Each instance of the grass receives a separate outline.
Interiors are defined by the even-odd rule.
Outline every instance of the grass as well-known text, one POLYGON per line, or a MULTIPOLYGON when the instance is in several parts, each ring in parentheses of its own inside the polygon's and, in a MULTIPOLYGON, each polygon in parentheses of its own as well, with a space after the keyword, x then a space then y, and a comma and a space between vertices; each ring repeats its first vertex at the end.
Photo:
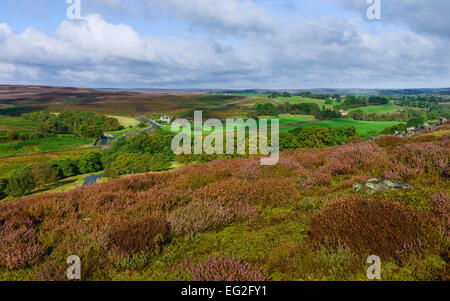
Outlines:
POLYGON ((386 104, 388 105, 371 106, 356 108, 351 109, 349 110, 350 112, 358 110, 361 110, 365 112, 366 113, 372 113, 381 114, 397 112, 403 109, 402 108, 393 104, 386 104))
POLYGON ((241 106, 252 107, 256 104, 261 103, 270 103, 279 104, 287 102, 291 104, 312 103, 317 103, 321 108, 323 105, 330 106, 337 104, 335 101, 332 105, 325 105, 326 100, 309 98, 299 96, 285 97, 278 97, 274 99, 270 98, 266 95, 259 95, 249 94, 246 96, 251 96, 250 98, 238 104, 241 106))
POLYGON ((8 143, 0 144, 0 157, 31 154, 36 153, 48 152, 64 150, 76 149, 86 145, 92 146, 95 139, 89 138, 84 138, 76 135, 68 134, 62 134, 49 137, 39 139, 8 143))
POLYGON ((43 154, 23 156, 18 156, 6 158, 0 158, 0 178, 7 177, 13 170, 21 168, 27 166, 27 165, 36 163, 43 160, 48 161, 53 160, 71 158, 69 159, 77 158, 82 155, 90 152, 97 151, 96 149, 80 149, 78 150, 72 150, 49 154, 43 154))
POLYGON ((299 126, 302 127, 320 126, 330 128, 351 127, 355 127, 358 134, 366 134, 372 131, 380 132, 386 128, 387 128, 398 124, 402 122, 392 121, 359 121, 353 120, 340 119, 336 120, 321 121, 309 123, 299 126))
POLYGON ((0 118, 0 131, 15 130, 24 130, 31 131, 35 130, 39 127, 38 123, 33 121, 27 120, 21 117, 16 117, 1 115, 0 118))
POLYGON ((119 116, 107 115, 107 117, 114 118, 118 120, 120 125, 126 128, 135 127, 139 125, 142 121, 138 120, 138 119, 131 117, 119 116))
MULTIPOLYGON (((260 117, 260 119, 267 119, 268 121, 268 127, 270 127, 271 123, 270 124, 270 119, 278 119, 279 121, 280 128, 285 131, 293 128, 298 126, 298 125, 302 123, 307 122, 314 120, 314 118, 310 116, 294 115, 281 115, 277 117, 270 116, 260 117)), ((171 126, 166 126, 161 129, 168 131, 171 131, 171 126)), ((203 130, 203 135, 206 135, 211 133, 213 131, 207 131, 203 130)), ((192 134, 194 132, 193 129, 194 125, 191 121, 192 134)), ((225 131, 226 122, 222 121, 225 131)), ((258 123, 258 128, 259 126, 259 121, 258 123)), ((245 117, 244 120, 246 120, 245 117)))
MULTIPOLYGON (((61 193, 70 191, 76 189, 74 188, 82 187, 85 178, 92 175, 97 175, 103 173, 103 171, 99 172, 79 175, 63 179, 57 182, 45 187, 39 187, 35 189, 27 195, 37 195, 51 193, 61 193)), ((16 198, 9 196, 0 201, 0 203, 5 203, 10 201, 14 201, 16 198)))

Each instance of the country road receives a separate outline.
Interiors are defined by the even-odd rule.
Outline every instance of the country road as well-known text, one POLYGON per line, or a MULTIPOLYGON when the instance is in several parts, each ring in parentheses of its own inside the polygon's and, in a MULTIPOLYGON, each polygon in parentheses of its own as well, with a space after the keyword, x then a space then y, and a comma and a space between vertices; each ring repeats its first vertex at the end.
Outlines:
POLYGON ((101 145, 106 145, 111 141, 121 138, 125 138, 134 137, 140 134, 141 133, 147 132, 158 128, 158 126, 154 121, 150 120, 144 116, 139 116, 139 118, 143 119, 148 122, 151 126, 151 127, 142 131, 138 132, 132 134, 119 137, 110 138, 106 138, 101 140, 101 145))
MULTIPOLYGON (((122 136, 123 137, 106 138, 101 141, 101 145, 105 145, 109 143, 111 141, 121 138, 125 138, 134 137, 142 133, 148 132, 152 130, 154 130, 158 128, 158 126, 154 121, 150 120, 144 116, 140 116, 138 117, 148 122, 151 126, 151 127, 139 132, 133 134, 122 136)), ((85 186, 96 184, 99 179, 104 175, 102 174, 98 174, 100 175, 92 175, 85 178, 82 187, 87 187, 85 186)))

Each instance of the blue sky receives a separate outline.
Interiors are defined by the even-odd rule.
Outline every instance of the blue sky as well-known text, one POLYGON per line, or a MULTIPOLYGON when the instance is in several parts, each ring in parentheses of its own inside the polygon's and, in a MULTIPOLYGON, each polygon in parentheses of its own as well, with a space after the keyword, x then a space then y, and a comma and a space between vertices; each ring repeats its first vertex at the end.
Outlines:
POLYGON ((120 0, 82 0, 81 20, 68 20, 66 14, 69 4, 64 0, 2 0, 0 4, 0 54, 0 84, 24 84, 130 88, 136 87, 165 88, 375 88, 450 87, 450 60, 448 54, 450 43, 450 22, 446 22, 450 7, 449 0, 381 0, 382 20, 369 21, 366 17, 367 0, 120 0))

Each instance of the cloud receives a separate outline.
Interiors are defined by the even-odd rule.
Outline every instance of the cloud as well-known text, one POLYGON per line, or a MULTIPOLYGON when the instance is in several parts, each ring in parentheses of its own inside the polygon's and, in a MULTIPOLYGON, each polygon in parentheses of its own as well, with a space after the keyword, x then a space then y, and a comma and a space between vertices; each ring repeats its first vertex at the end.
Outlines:
MULTIPOLYGON (((448 22, 448 15, 450 11, 450 1, 446 0, 381 0, 382 18, 382 22, 387 24, 400 23, 405 25, 415 32, 433 35, 438 35, 443 38, 450 39, 450 22, 448 22)), ((346 9, 354 11, 361 12, 365 19, 366 11, 369 6, 365 1, 359 0, 332 0, 333 3, 338 4, 346 9)))
MULTIPOLYGON (((167 9, 175 10, 174 16, 182 15, 189 25, 193 22, 212 35, 192 33, 183 36, 163 37, 143 36, 129 25, 108 23, 100 14, 88 15, 77 21, 63 21, 57 30, 57 38, 52 38, 32 28, 16 35, 8 24, 0 24, 0 81, 8 83, 20 83, 70 85, 93 87, 250 88, 378 87, 444 86, 450 78, 450 59, 447 54, 450 44, 448 40, 421 32, 402 28, 373 31, 358 21, 336 17, 302 17, 297 15, 280 23, 267 11, 262 9, 253 2, 232 0, 218 1, 215 6, 208 0, 179 1, 165 0, 163 5, 159 0, 152 0, 152 5, 158 4, 167 9), (255 9, 252 15, 242 10, 246 7, 255 9), (227 36, 233 36, 233 42, 229 42, 227 36)), ((123 5, 125 2, 109 0, 110 5, 123 5)))

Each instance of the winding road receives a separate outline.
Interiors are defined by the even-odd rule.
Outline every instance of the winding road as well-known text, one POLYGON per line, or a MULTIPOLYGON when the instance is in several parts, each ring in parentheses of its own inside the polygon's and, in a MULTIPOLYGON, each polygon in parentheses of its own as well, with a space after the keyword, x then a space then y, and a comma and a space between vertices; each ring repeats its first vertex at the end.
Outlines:
MULTIPOLYGON (((106 145, 111 141, 121 138, 125 138, 134 137, 142 133, 148 132, 154 130, 158 128, 158 126, 154 121, 150 120, 144 116, 140 116, 138 117, 148 122, 151 126, 151 127, 139 132, 134 133, 129 135, 121 136, 123 137, 106 138, 101 140, 101 145, 106 145)), ((85 186, 96 184, 99 179, 104 175, 102 174, 98 174, 100 175, 91 175, 85 178, 82 187, 87 187, 85 186)))

